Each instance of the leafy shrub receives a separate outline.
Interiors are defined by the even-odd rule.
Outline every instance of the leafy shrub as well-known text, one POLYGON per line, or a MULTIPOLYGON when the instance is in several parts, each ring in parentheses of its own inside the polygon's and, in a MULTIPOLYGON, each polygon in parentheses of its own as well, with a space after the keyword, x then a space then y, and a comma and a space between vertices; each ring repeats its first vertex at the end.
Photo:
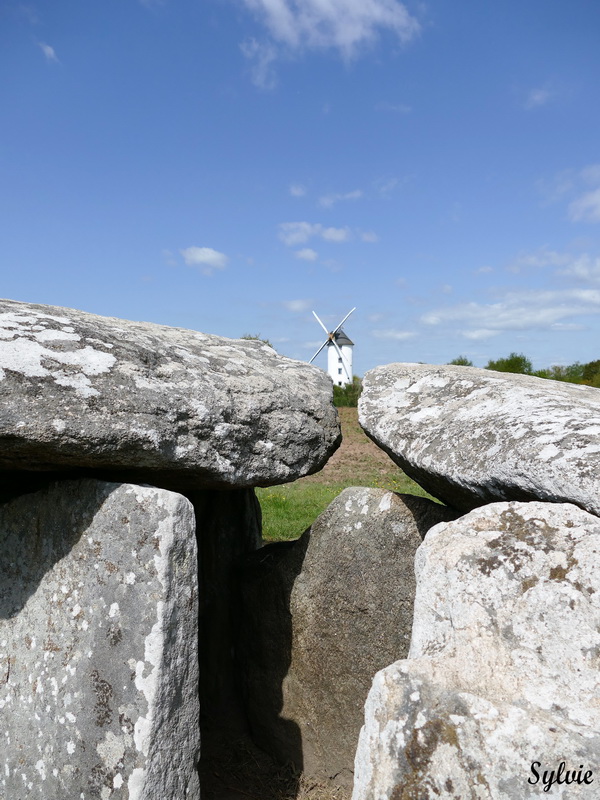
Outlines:
POLYGON ((448 362, 448 366, 449 365, 473 366, 473 362, 465 356, 461 355, 448 362))
POLYGON ((362 380, 357 376, 353 376, 353 380, 352 383, 345 386, 333 385, 333 402, 336 407, 356 407, 362 390, 362 380))
POLYGON ((507 357, 489 361, 485 368, 490 370, 521 374, 532 374, 532 362, 523 354, 513 352, 507 357))

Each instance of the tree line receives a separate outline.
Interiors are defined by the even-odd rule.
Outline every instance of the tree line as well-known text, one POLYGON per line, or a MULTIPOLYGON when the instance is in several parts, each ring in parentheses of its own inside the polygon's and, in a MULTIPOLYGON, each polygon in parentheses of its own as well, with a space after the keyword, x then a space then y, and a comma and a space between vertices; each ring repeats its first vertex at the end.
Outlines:
MULTIPOLYGON (((576 362, 566 366, 555 365, 541 370, 533 370, 531 360, 522 353, 511 352, 509 356, 495 360, 490 359, 484 368, 496 371, 530 375, 542 378, 592 386, 600 389, 600 360, 591 361, 586 363, 576 362)), ((448 363, 452 365, 473 366, 472 361, 464 356, 459 356, 448 363)))

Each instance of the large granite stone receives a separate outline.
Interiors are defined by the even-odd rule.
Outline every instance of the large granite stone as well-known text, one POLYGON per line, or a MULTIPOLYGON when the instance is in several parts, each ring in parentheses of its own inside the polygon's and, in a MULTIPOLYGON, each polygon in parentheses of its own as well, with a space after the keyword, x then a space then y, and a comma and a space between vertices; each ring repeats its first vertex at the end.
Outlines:
POLYGON ((371 370, 365 377, 359 408, 359 421, 369 436, 388 453, 399 466, 431 494, 458 508, 466 510, 498 500, 538 500, 574 503, 594 514, 600 514, 600 390, 527 376, 502 373, 468 367, 409 364, 392 364, 371 370))
POLYGON ((199 754, 197 612, 197 556, 193 508, 184 497, 158 488, 89 481, 60 481, 35 494, 25 494, 0 508, 0 797, 39 800, 199 800, 197 762, 199 754))
POLYGON ((340 435, 336 412, 331 403, 331 381, 321 369, 282 357, 259 341, 231 340, 182 329, 95 316, 75 310, 14 302, 0 300, 0 402, 4 408, 0 421, 0 470, 76 470, 88 469, 115 478, 147 482, 178 490, 276 484, 319 470, 340 442, 340 435))
POLYGON ((511 502, 488 505, 452 522, 436 526, 428 534, 416 556, 417 588, 410 655, 377 674, 365 706, 365 719, 356 756, 356 777, 353 800, 407 800, 415 798, 521 800, 542 796, 559 797, 597 797, 600 772, 600 520, 573 505, 511 502), (555 778, 563 761, 563 771, 593 771, 593 782, 549 785, 552 770, 555 778))
POLYGON ((415 551, 429 527, 457 516, 450 509, 422 498, 367 488, 349 488, 343 491, 298 541, 265 546, 249 557, 241 580, 242 602, 240 668, 253 739, 282 762, 293 761, 307 779, 330 780, 341 786, 351 785, 356 744, 363 717, 363 705, 375 673, 389 662, 407 655, 411 632, 415 584, 413 563, 415 551))

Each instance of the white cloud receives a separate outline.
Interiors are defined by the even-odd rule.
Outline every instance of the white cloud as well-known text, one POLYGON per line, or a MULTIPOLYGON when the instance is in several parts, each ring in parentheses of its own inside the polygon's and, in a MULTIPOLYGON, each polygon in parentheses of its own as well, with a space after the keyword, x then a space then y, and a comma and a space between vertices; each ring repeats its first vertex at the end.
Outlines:
POLYGON ((59 63, 58 57, 56 55, 54 48, 47 44, 43 42, 38 42, 38 45, 42 51, 45 57, 48 62, 52 62, 59 63))
POLYGON ((403 42, 408 42, 420 32, 419 23, 399 0, 242 0, 245 4, 266 27, 272 39, 288 50, 297 51, 312 49, 337 49, 345 59, 355 57, 359 48, 374 41, 383 29, 392 32, 403 42))
POLYGON ((300 259, 308 261, 315 261, 318 257, 318 253, 314 250, 310 248, 304 248, 295 252, 295 256, 300 259))
POLYGON ((546 247, 543 247, 531 252, 522 252, 518 254, 516 258, 508 267, 510 272, 518 273, 525 269, 538 268, 542 268, 550 266, 562 266, 568 263, 573 257, 568 254, 550 250, 546 247))
POLYGON ((557 271, 559 275, 585 281, 596 282, 600 282, 600 258, 594 258, 587 254, 583 254, 569 262, 564 268, 557 271))
POLYGON ((279 224, 279 237, 282 242, 288 246, 292 246, 305 243, 314 237, 320 237, 326 241, 335 242, 342 242, 351 239, 351 233, 350 229, 346 227, 342 228, 326 227, 319 223, 310 223, 303 221, 301 222, 287 222, 279 224))
POLYGON ((351 237, 350 229, 346 227, 340 228, 329 227, 323 229, 321 232, 321 236, 324 240, 334 242, 341 242, 348 241, 351 237))
POLYGON ((340 201, 360 199, 363 195, 362 191, 358 189, 347 193, 334 193, 320 197, 318 203, 321 207, 330 208, 336 203, 340 201))
POLYGON ((381 178, 374 181, 374 186, 381 197, 388 198, 397 187, 403 183, 407 183, 405 178, 402 182, 398 177, 389 177, 385 178, 381 178))
POLYGON ((468 339, 475 340, 484 340, 490 338, 494 336, 500 335, 501 331, 500 330, 479 329, 475 330, 469 330, 461 332, 464 337, 468 339))
POLYGON ((527 291, 507 293, 502 301, 490 304, 471 302, 429 312, 420 318, 423 323, 434 326, 450 323, 465 324, 469 327, 461 332, 468 338, 485 338, 497 332, 510 330, 519 331, 534 329, 550 329, 558 323, 571 317, 600 313, 600 290, 590 289, 571 289, 562 291, 527 291))
POLYGON ((586 193, 569 205, 569 216, 572 221, 600 222, 600 187, 593 191, 586 193))
POLYGON ((224 269, 228 263, 228 259, 226 255, 211 248, 205 247, 192 246, 185 249, 179 250, 186 264, 189 266, 199 267, 204 275, 212 275, 215 271, 224 269))
POLYGON ((279 237, 282 242, 288 246, 291 246, 307 242, 309 239, 319 234, 322 228, 321 224, 314 224, 306 222, 287 222, 279 224, 279 237))
POLYGON ((492 267, 490 266, 483 266, 475 270, 475 274, 486 274, 490 273, 494 271, 492 267))
POLYGON ((379 237, 375 232, 371 231, 365 231, 360 234, 362 241, 370 243, 375 243, 379 241, 379 237))
POLYGON ((383 339, 406 340, 416 336, 416 332, 398 330, 396 329, 387 329, 383 330, 372 330, 370 334, 377 338, 383 339))
POLYGON ((281 304, 288 310, 297 313, 307 311, 311 307, 313 300, 296 299, 296 300, 285 301, 281 304))
POLYGON ((290 195, 294 197, 302 197, 306 195, 307 191, 303 185, 299 184, 291 184, 289 188, 290 195))
POLYGON ((275 46, 268 42, 264 43, 260 42, 253 38, 249 38, 239 46, 244 56, 252 63, 251 70, 252 82, 259 88, 266 90, 274 89, 277 84, 277 79, 273 64, 277 58, 277 50, 275 46))
POLYGON ((276 81, 273 68, 274 61, 281 57, 288 57, 312 50, 336 50, 346 62, 357 57, 359 52, 376 41, 381 32, 391 32, 404 44, 419 35, 421 27, 417 20, 399 0, 241 0, 266 29, 268 38, 263 43, 251 38, 242 45, 242 52, 253 63, 252 78, 256 85, 264 89, 274 88, 276 81))
POLYGON ((530 110, 531 109, 537 108, 545 105, 553 98, 554 94, 548 87, 542 87, 530 91, 525 102, 525 108, 530 110))

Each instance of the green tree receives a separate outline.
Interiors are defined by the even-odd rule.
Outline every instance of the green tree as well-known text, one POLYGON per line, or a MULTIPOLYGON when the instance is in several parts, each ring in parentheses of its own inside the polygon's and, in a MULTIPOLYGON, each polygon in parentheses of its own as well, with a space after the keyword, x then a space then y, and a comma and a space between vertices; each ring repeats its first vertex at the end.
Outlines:
POLYGON ((447 363, 450 365, 473 366, 473 362, 465 356, 460 355, 447 363))
POLYGON ((489 361, 485 368, 491 370, 521 374, 532 374, 532 363, 525 355, 513 352, 507 357, 489 361))
POLYGON ((347 384, 346 386, 333 385, 333 402, 336 407, 356 407, 358 404, 358 400, 362 391, 362 381, 359 377, 355 375, 351 384, 347 384))

